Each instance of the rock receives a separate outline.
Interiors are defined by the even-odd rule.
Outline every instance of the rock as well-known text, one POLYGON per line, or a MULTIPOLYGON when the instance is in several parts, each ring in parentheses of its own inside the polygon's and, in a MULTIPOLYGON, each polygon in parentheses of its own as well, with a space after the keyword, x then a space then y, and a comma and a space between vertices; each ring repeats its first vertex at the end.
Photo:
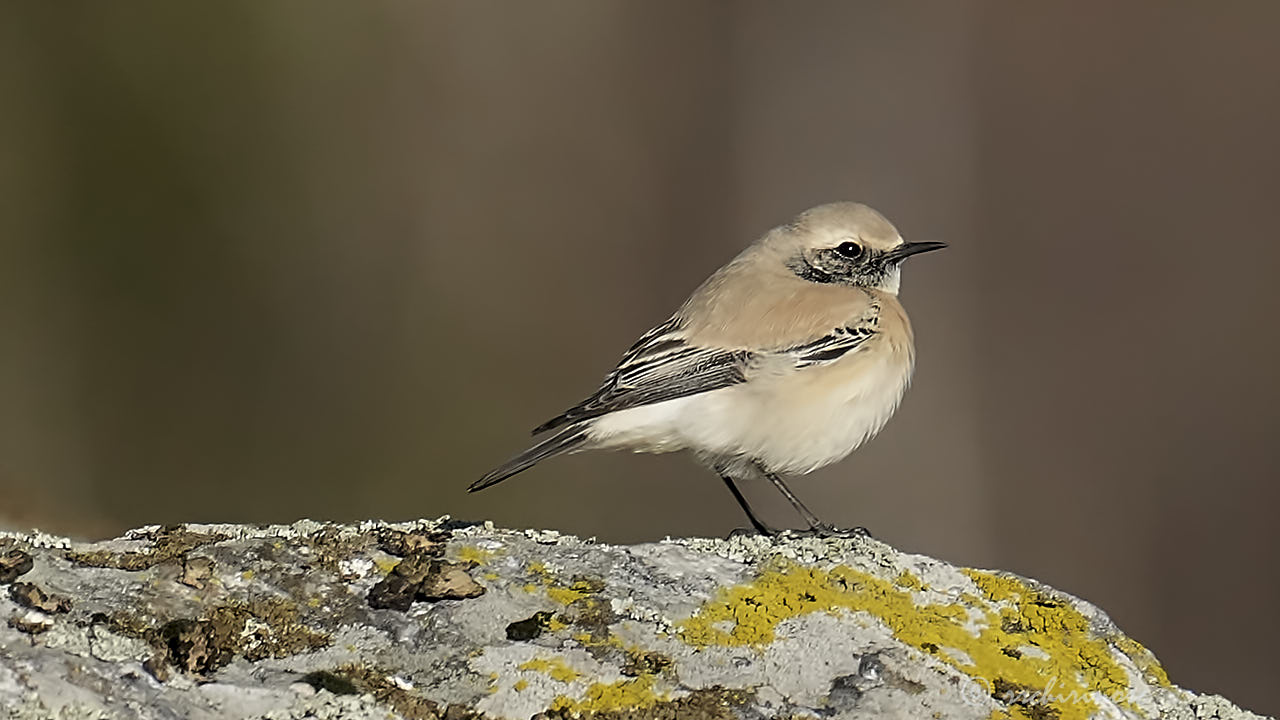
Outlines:
POLYGON ((214 568, 212 559, 205 557, 186 557, 183 563, 183 572, 178 581, 185 585, 199 590, 203 590, 213 575, 214 568))
POLYGON ((47 594, 35 585, 25 582, 17 582, 9 586, 9 598, 20 606, 46 613, 64 613, 70 610, 71 604, 68 598, 60 596, 47 594))
POLYGON ((613 547, 548 531, 514 531, 442 520, 395 525, 185 526, 143 528, 111 541, 87 545, 45 535, 0 534, 0 616, 0 705, 13 719, 94 718, 390 718, 460 720, 475 718, 881 718, 1216 718, 1239 720, 1256 717, 1218 697, 1197 695, 1174 685, 1152 655, 1087 602, 1012 574, 955 567, 924 556, 905 554, 867 537, 685 539, 613 547))
POLYGON ((11 549, 0 555, 0 583, 6 583, 11 582, 32 569, 33 561, 29 554, 20 550, 11 549))

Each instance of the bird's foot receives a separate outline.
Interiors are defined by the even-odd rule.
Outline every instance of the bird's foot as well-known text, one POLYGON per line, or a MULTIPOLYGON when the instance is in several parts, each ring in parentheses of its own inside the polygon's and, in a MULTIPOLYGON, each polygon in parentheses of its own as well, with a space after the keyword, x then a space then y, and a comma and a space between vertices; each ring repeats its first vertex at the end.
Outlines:
POLYGON ((762 525, 757 527, 747 528, 736 528, 729 533, 728 538, 749 537, 756 537, 760 536, 767 537, 777 537, 781 532, 771 527, 762 525))
POLYGON ((747 537, 761 537, 828 538, 867 538, 872 537, 866 527, 840 528, 824 523, 818 523, 806 529, 790 529, 778 530, 768 526, 761 526, 749 528, 736 528, 730 532, 728 538, 747 537))
POLYGON ((786 533, 796 537, 809 538, 868 538, 872 536, 865 527, 840 528, 824 523, 818 523, 805 530, 790 530, 786 533))

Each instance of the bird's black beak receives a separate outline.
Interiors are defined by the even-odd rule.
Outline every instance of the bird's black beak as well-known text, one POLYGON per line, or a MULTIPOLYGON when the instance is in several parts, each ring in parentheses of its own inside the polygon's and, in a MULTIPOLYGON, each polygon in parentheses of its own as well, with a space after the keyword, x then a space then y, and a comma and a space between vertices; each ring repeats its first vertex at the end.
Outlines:
POLYGON ((881 257, 886 264, 896 264, 913 255, 940 249, 947 247, 947 243, 928 241, 926 242, 907 242, 886 253, 881 257))

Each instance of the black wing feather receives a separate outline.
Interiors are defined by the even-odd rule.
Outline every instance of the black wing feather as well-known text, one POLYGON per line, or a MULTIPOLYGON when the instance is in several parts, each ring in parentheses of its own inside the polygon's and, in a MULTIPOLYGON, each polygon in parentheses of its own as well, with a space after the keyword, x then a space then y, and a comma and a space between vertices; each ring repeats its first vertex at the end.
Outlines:
POLYGON ((872 321, 838 329, 831 334, 812 342, 791 348, 787 352, 795 357, 797 368, 832 362, 839 359, 859 347, 877 332, 876 323, 872 321))
POLYGON ((698 347, 691 345, 682 337, 679 319, 674 317, 645 334, 624 356, 617 368, 608 375, 599 390, 581 403, 534 429, 533 433, 537 434, 572 423, 590 419, 621 410, 666 401, 723 388, 745 381, 745 373, 752 356, 748 351, 698 347))

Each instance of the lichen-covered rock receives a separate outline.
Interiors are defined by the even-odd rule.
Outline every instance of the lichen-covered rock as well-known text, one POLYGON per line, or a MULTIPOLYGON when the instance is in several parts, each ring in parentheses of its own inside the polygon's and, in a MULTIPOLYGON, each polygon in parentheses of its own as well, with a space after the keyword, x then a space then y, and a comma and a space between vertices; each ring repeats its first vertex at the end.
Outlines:
POLYGON ((139 529, 118 540, 86 545, 40 534, 0 536, 0 706, 10 718, 413 718, 875 718, 1252 718, 1221 698, 1197 695, 1173 686, 1153 656, 1090 604, 1014 575, 955 567, 923 556, 904 554, 872 539, 734 537, 728 540, 692 539, 614 547, 548 532, 511 531, 444 520, 398 525, 187 526, 139 529))

